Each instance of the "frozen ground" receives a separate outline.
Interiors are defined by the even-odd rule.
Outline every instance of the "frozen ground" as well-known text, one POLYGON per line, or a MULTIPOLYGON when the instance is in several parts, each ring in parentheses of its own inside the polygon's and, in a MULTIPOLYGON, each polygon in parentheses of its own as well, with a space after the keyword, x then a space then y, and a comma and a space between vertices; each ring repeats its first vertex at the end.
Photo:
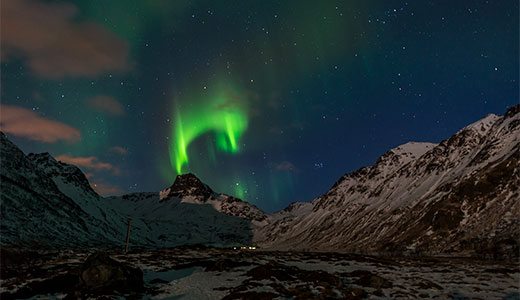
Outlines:
MULTIPOLYGON (((422 298, 447 299, 520 299, 520 271, 518 263, 495 262, 448 258, 386 258, 332 253, 275 252, 253 250, 244 251, 179 247, 154 251, 135 251, 126 255, 114 252, 111 257, 139 268, 144 272, 145 291, 122 295, 105 295, 102 299, 316 299, 413 299, 422 298)), ((14 253, 12 249, 2 249, 0 299, 64 299, 74 287, 80 265, 93 250, 69 250, 38 252, 27 251, 14 253)), ((90 296, 99 299, 100 295, 90 296)))

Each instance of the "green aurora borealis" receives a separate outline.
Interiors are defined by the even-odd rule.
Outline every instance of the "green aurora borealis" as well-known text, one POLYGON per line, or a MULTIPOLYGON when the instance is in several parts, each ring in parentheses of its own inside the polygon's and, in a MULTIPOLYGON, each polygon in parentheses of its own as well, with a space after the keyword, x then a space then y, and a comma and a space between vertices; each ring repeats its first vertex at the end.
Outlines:
POLYGON ((309 201, 325 192, 344 174, 374 163, 387 150, 410 141, 438 142, 489 113, 503 114, 507 107, 518 103, 518 1, 396 1, 310 1, 304 0, 266 1, 202 1, 2 0, 1 104, 25 110, 26 123, 36 120, 41 128, 14 128, 6 135, 26 152, 50 152, 54 157, 65 155, 76 162, 102 195, 147 191, 158 191, 171 185, 177 174, 192 172, 215 191, 237 196, 268 212, 282 209, 294 201, 309 201), (63 133, 80 138, 67 139, 63 133))
MULTIPOLYGON (((185 108, 176 107, 174 118, 175 122, 172 126, 172 134, 173 138, 170 143, 170 162, 177 174, 182 174, 187 172, 186 168, 183 172, 183 166, 189 163, 188 154, 188 147, 193 140, 207 132, 211 132, 215 134, 216 150, 232 153, 236 153, 240 149, 239 140, 242 135, 247 128, 248 124, 248 117, 245 109, 241 108, 243 101, 240 97, 240 94, 228 86, 223 87, 219 87, 214 90, 211 90, 202 97, 210 97, 207 99, 193 100, 196 104, 188 106, 185 108)), ((214 163, 215 154, 211 152, 209 157, 213 158, 214 163)), ((214 149, 210 146, 207 151, 211 151, 214 149)))

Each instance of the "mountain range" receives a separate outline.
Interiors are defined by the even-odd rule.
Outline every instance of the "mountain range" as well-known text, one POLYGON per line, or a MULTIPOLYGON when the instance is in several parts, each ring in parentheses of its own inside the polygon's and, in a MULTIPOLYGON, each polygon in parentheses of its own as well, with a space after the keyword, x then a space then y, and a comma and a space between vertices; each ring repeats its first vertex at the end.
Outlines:
POLYGON ((496 258, 518 256, 520 241, 520 169, 520 105, 515 105, 502 116, 491 114, 459 131, 439 144, 410 142, 390 150, 381 156, 375 164, 344 175, 323 195, 309 202, 296 202, 281 211, 268 215, 253 205, 232 196, 215 192, 191 173, 177 176, 173 185, 159 192, 136 193, 113 197, 102 197, 93 190, 84 174, 75 166, 58 161, 47 153, 26 155, 1 132, 0 137, 1 221, 0 244, 5 245, 63 247, 122 247, 129 217, 131 220, 131 246, 154 248, 198 243, 220 247, 255 245, 270 249, 286 250, 349 252, 387 254, 456 255, 496 258))

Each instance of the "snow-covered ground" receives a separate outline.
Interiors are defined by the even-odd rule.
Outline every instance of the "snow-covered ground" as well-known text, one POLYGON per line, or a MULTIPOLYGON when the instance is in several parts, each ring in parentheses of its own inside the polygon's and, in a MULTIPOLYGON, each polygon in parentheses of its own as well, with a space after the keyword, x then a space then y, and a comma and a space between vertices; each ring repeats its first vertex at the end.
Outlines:
MULTIPOLYGON (((330 299, 359 299, 363 298, 378 299, 398 298, 405 299, 427 298, 442 299, 520 299, 520 271, 517 263, 505 263, 449 258, 389 258, 333 253, 255 251, 245 251, 180 247, 153 251, 138 251, 127 254, 112 253, 112 257, 142 270, 145 284, 145 291, 120 295, 107 295, 104 299, 253 299, 308 299, 320 296, 330 299)), ((72 278, 78 268, 92 250, 52 251, 31 255, 25 253, 26 261, 2 263, 1 299, 62 299, 75 287, 63 283, 72 278)), ((89 295, 95 298, 101 295, 89 295)))

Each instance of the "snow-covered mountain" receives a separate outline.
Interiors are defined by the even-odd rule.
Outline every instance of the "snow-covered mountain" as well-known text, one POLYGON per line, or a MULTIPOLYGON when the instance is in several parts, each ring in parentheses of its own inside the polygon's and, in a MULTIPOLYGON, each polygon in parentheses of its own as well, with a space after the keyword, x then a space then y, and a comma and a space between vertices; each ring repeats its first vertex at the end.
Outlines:
POLYGON ((464 128, 448 139, 436 144, 411 142, 392 149, 381 156, 373 166, 365 167, 341 177, 328 192, 310 202, 297 202, 272 215, 266 214, 253 205, 228 195, 216 193, 193 174, 179 175, 170 187, 158 192, 138 193, 106 198, 100 196, 93 190, 84 174, 75 166, 57 161, 47 153, 26 155, 0 132, 0 194, 0 244, 27 244, 67 247, 121 247, 124 242, 128 217, 132 217, 131 246, 158 247, 197 243, 225 246, 257 244, 266 248, 279 249, 383 253, 407 253, 500 256, 518 256, 520 240, 520 156, 520 104, 507 111, 504 116, 490 115, 464 128))
POLYGON ((274 214, 272 222, 258 231, 255 237, 257 242, 266 247, 282 249, 398 253, 449 254, 493 256, 517 256, 520 242, 520 177, 519 172, 520 140, 520 104, 509 109, 504 116, 490 115, 464 128, 448 139, 438 144, 424 143, 408 143, 386 152, 372 167, 365 167, 341 177, 328 192, 310 202, 294 203, 283 211, 274 214))
POLYGON ((132 217, 131 238, 131 245, 150 247, 171 246, 198 243, 225 246, 251 244, 254 228, 267 225, 267 215, 254 206, 231 196, 215 193, 192 174, 179 175, 172 186, 160 192, 139 193, 107 198, 102 197, 93 190, 84 174, 76 166, 57 161, 48 153, 26 155, 2 133, 0 133, 1 189, 0 205, 1 227, 0 244, 9 244, 72 247, 104 246, 109 247, 120 246, 124 243, 128 218, 132 217))
POLYGON ((228 195, 216 193, 194 175, 189 173, 177 177, 172 186, 162 191, 154 193, 136 193, 114 197, 110 197, 106 199, 117 211, 133 218, 133 232, 141 236, 145 236, 151 239, 150 243, 157 246, 167 246, 198 243, 225 246, 251 244, 254 229, 267 224, 267 215, 253 205, 228 195))
POLYGON ((42 154, 34 156, 26 156, 21 150, 8 140, 4 134, 0 132, 0 184, 1 190, 0 205, 1 229, 0 236, 2 244, 69 246, 86 246, 115 245, 120 236, 117 231, 95 215, 86 204, 94 197, 88 189, 88 181, 83 194, 78 198, 73 199, 60 189, 61 180, 55 180, 39 167, 36 161, 46 161, 52 159, 52 163, 56 164, 56 169, 49 170, 49 174, 62 167, 68 169, 58 178, 77 180, 86 179, 76 167, 70 166, 62 166, 47 154, 42 154))

